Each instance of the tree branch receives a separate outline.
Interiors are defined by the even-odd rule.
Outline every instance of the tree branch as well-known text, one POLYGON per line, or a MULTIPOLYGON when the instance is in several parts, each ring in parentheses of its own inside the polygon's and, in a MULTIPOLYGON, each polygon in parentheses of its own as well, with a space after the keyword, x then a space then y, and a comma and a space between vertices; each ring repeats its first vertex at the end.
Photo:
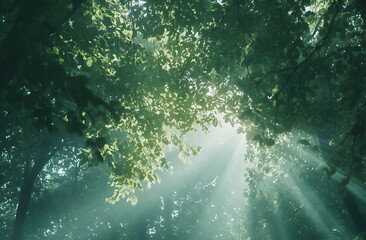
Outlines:
POLYGON ((229 6, 220 20, 217 26, 216 26, 208 32, 202 36, 203 38, 208 36, 210 35, 219 29, 219 28, 223 23, 226 18, 233 7, 235 5, 236 1, 233 1, 229 6))
MULTIPOLYGON (((308 62, 314 55, 317 52, 323 47, 330 35, 337 15, 338 15, 340 6, 339 2, 337 2, 336 5, 336 10, 332 18, 327 32, 325 35, 318 43, 306 58, 297 65, 293 67, 291 72, 286 78, 278 91, 274 94, 273 99, 277 99, 280 94, 288 83, 291 78, 297 71, 300 68, 308 62)), ((292 69, 290 68, 285 68, 280 70, 281 72, 281 70, 292 69)))

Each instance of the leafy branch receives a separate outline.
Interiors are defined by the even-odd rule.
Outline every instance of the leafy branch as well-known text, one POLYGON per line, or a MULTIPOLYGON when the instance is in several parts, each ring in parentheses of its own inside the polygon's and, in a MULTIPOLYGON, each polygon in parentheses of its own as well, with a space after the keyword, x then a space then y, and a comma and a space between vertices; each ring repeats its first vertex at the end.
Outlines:
POLYGON ((279 95, 284 89, 293 75, 294 74, 311 59, 314 55, 316 53, 323 47, 330 35, 333 28, 334 23, 338 14, 339 14, 339 9, 340 5, 337 1, 336 6, 336 10, 332 17, 328 30, 324 37, 319 41, 313 49, 300 63, 295 66, 280 68, 282 69, 272 70, 268 71, 264 76, 257 81, 255 86, 257 89, 259 85, 267 78, 271 75, 285 72, 290 71, 286 78, 277 92, 273 95, 272 99, 277 100, 279 95))
MULTIPOLYGON (((326 41, 330 36, 336 18, 339 12, 339 3, 337 3, 336 6, 336 10, 332 17, 328 30, 324 37, 317 44, 306 58, 302 60, 299 64, 294 67, 289 67, 278 70, 277 72, 283 72, 288 70, 292 70, 291 71, 283 82, 281 86, 277 92, 273 95, 272 99, 277 100, 279 96, 289 82, 289 81, 293 75, 294 74, 311 59, 314 55, 316 53, 323 47, 326 42, 326 41)), ((271 74, 270 72, 265 75, 267 75, 271 74)))

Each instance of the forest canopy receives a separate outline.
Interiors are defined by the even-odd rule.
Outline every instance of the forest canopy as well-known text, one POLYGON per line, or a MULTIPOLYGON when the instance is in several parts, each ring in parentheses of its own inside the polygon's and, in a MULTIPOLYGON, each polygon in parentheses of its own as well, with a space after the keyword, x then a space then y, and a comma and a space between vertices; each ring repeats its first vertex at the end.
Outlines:
MULTIPOLYGON (((93 166, 106 167, 111 184, 115 190, 108 201, 114 203, 124 198, 133 204, 137 203, 135 190, 149 187, 160 180, 158 173, 167 169, 171 163, 166 160, 165 149, 175 145, 184 161, 199 153, 199 146, 192 146, 185 141, 185 134, 218 125, 218 115, 233 125, 239 124, 237 131, 246 135, 250 146, 244 160, 254 164, 252 171, 245 174, 251 187, 247 193, 252 198, 259 197, 259 182, 269 171, 278 176, 284 174, 279 166, 295 160, 281 150, 296 143, 322 157, 323 169, 331 176, 340 172, 339 191, 343 192, 352 178, 365 183, 366 127, 366 49, 366 4, 360 0, 333 0, 247 1, 235 0, 219 1, 149 0, 145 1, 89 0, 5 0, 0 3, 0 137, 1 193, 0 208, 5 211, 0 216, 2 224, 1 235, 23 240, 27 224, 26 217, 32 202, 41 202, 54 190, 62 187, 57 179, 66 176, 77 181, 82 178, 82 171, 93 166), (13 235, 10 230, 14 221, 13 235)), ((298 165, 306 168, 308 163, 302 161, 298 165)))

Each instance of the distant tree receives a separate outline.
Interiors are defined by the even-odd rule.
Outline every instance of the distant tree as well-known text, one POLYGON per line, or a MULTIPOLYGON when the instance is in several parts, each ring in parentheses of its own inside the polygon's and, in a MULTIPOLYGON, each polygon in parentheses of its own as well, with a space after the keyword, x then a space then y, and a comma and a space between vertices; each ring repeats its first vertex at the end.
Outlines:
POLYGON ((275 152, 280 151, 286 153, 283 159, 279 159, 273 164, 267 164, 266 158, 274 158, 273 154, 268 156, 266 150, 257 153, 250 152, 255 156, 250 159, 254 162, 262 162, 245 174, 249 183, 246 194, 248 200, 243 219, 243 228, 251 239, 304 239, 345 238, 353 239, 362 231, 353 223, 355 219, 352 212, 348 211, 348 207, 342 196, 337 190, 338 184, 327 176, 321 168, 314 161, 321 155, 312 148, 316 138, 308 136, 309 142, 304 146, 305 141, 296 140, 299 136, 303 137, 307 134, 287 134, 288 141, 276 144, 275 152))

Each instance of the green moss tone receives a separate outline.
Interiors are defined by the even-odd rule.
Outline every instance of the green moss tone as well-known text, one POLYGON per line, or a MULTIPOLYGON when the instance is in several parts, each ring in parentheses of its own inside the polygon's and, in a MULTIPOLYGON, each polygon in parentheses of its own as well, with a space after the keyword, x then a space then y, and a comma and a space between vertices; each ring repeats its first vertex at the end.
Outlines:
MULTIPOLYGON (((158 173, 167 169, 166 148, 176 147, 182 160, 187 160, 199 152, 199 147, 187 144, 184 137, 188 133, 218 125, 218 115, 233 125, 239 123, 238 132, 245 133, 251 147, 246 159, 254 166, 252 174, 247 173, 249 184, 258 185, 264 175, 271 174, 280 178, 284 173, 282 167, 292 160, 285 146, 306 148, 321 158, 325 170, 331 177, 341 173, 338 190, 346 195, 348 183, 353 179, 365 183, 366 137, 366 11, 365 3, 359 0, 243 1, 238 0, 218 1, 178 1, 56 0, 3 0, 0 4, 0 137, 1 194, 0 207, 6 212, 0 216, 7 230, 11 221, 15 222, 13 234, 6 230, 0 234, 15 240, 26 239, 26 217, 32 200, 37 200, 36 190, 59 187, 50 183, 50 172, 60 171, 67 175, 92 166, 106 167, 110 183, 116 189, 107 200, 113 204, 123 198, 135 205, 137 201, 135 191, 160 181, 158 173)), ((246 195, 254 198, 258 193, 253 186, 246 195)))

